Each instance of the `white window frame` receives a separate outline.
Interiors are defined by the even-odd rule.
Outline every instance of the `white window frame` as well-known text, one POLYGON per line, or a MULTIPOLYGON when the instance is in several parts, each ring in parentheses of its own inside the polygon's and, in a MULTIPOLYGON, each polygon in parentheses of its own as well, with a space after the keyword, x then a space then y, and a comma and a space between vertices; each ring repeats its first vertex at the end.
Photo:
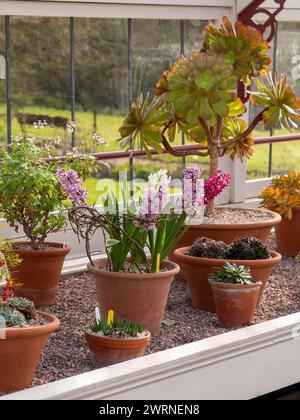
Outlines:
POLYGON ((63 17, 92 17, 115 18, 136 18, 159 19, 220 19, 225 15, 231 15, 235 4, 235 0, 190 0, 186 1, 182 0, 133 0, 124 2, 111 0, 102 1, 98 0, 91 0, 87 1, 79 0, 53 0, 44 1, 38 0, 34 1, 24 0, 0 0, 0 15, 44 16, 63 17))

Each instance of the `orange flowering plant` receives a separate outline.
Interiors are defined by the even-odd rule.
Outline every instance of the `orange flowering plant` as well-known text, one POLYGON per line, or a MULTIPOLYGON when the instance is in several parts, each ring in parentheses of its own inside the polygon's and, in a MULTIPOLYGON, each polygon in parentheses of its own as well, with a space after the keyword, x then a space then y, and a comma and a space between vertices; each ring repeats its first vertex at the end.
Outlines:
POLYGON ((263 200, 262 201, 261 205, 277 212, 288 219, 291 220, 293 216, 293 208, 300 206, 300 172, 290 172, 289 174, 276 177, 273 178, 270 186, 263 190, 259 197, 263 200))

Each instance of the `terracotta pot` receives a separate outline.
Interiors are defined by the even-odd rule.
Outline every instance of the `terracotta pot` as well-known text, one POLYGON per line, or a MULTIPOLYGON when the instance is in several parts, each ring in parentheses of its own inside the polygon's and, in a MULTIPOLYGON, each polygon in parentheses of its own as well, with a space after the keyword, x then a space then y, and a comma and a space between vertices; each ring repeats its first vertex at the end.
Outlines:
POLYGON ((298 207, 293 209, 293 219, 289 220, 283 216, 281 223, 276 226, 275 230, 276 234, 277 248, 280 253, 286 256, 295 257, 299 253, 300 249, 300 207, 298 207))
MULTIPOLYGON (((280 215, 269 210, 264 209, 264 211, 270 214, 270 219, 259 221, 261 222, 237 224, 209 224, 191 225, 188 230, 178 243, 175 248, 180 248, 192 245, 197 238, 206 237, 216 240, 223 241, 227 244, 231 244, 236 238, 251 237, 255 237, 265 243, 266 243, 272 228, 280 223, 281 219, 280 215)), ((176 257, 173 252, 169 258, 173 261, 177 263, 176 257)), ((181 279, 184 280, 184 273, 181 273, 181 279)))
POLYGON ((272 258, 260 260, 229 260, 202 258, 186 255, 190 247, 176 249, 175 254, 176 259, 184 270, 190 291, 193 307, 210 312, 216 312, 215 303, 208 277, 212 274, 214 267, 223 267, 226 261, 237 264, 250 267, 252 276, 255 281, 263 283, 262 284, 258 300, 258 305, 259 305, 269 277, 273 269, 281 260, 281 255, 273 251, 271 252, 272 258))
POLYGON ((21 284, 21 287, 15 290, 15 296, 24 297, 33 301, 36 307, 47 306, 53 305, 55 303, 61 273, 65 257, 70 251, 69 247, 59 243, 48 242, 45 244, 56 249, 44 250, 17 249, 19 245, 27 245, 31 243, 27 242, 16 242, 16 252, 22 257, 22 262, 18 267, 11 270, 13 278, 16 282, 21 284))
POLYGON ((260 291, 261 283, 259 282, 251 285, 228 284, 216 282, 209 280, 214 296, 216 306, 216 310, 220 325, 225 328, 235 328, 249 324, 253 319, 257 306, 257 302, 260 291))
POLYGON ((93 362, 96 367, 103 367, 119 363, 143 356, 146 348, 150 344, 151 334, 147 331, 147 335, 142 338, 119 339, 108 337, 102 337, 92 333, 88 332, 85 333, 86 340, 92 357, 93 362))
POLYGON ((114 309, 116 319, 127 319, 134 323, 141 322, 146 329, 153 335, 159 335, 164 315, 165 307, 168 297, 171 284, 175 276, 180 270, 178 265, 169 261, 164 261, 164 267, 168 270, 158 273, 142 273, 121 273, 111 272, 100 268, 105 267, 107 260, 103 259, 95 262, 95 268, 89 264, 88 267, 89 271, 93 273, 96 283, 101 314, 102 319, 106 319, 107 313, 110 309, 114 309))
POLYGON ((49 322, 48 324, 34 327, 24 328, 11 328, 0 330, 0 353, 0 393, 5 393, 23 389, 30 385, 39 359, 47 342, 49 335, 53 333, 59 328, 60 322, 55 316, 45 313, 38 314, 49 322))

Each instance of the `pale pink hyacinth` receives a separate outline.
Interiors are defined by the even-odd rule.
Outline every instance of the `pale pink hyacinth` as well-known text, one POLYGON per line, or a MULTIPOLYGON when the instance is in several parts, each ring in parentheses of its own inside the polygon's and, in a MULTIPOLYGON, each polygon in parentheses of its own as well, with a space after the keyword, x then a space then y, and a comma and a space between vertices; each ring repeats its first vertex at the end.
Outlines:
POLYGON ((202 216, 204 212, 204 182, 202 178, 203 171, 199 169, 189 168, 183 169, 183 192, 182 203, 184 211, 188 214, 194 216, 202 216))
POLYGON ((71 169, 65 170, 59 169, 56 174, 62 186, 63 190, 67 193, 68 197, 72 202, 74 206, 86 206, 86 200, 88 193, 87 189, 82 189, 82 180, 78 176, 77 172, 71 169))
POLYGON ((150 175, 147 183, 145 187, 143 198, 140 206, 138 210, 138 217, 136 222, 138 226, 143 226, 147 230, 153 230, 156 228, 156 224, 159 218, 167 204, 168 201, 169 187, 171 179, 167 174, 167 170, 162 170, 150 175))

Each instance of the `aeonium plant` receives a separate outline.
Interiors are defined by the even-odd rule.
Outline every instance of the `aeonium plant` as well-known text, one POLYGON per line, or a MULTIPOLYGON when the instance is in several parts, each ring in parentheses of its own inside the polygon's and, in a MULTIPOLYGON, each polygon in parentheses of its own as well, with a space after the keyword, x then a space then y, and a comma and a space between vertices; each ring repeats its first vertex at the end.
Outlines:
MULTIPOLYGON (((150 157, 152 147, 160 154, 164 149, 172 155, 178 157, 192 155, 210 158, 210 177, 214 176, 219 166, 219 159, 227 153, 233 160, 236 156, 241 159, 250 158, 253 152, 252 147, 254 143, 252 132, 261 123, 266 129, 280 127, 291 130, 300 120, 300 102, 289 85, 284 75, 273 80, 268 74, 271 60, 268 54, 270 46, 258 31, 239 22, 232 25, 227 17, 223 17, 221 29, 211 25, 206 26, 203 49, 195 52, 189 57, 181 57, 165 71, 157 84, 157 96, 152 100, 147 96, 140 95, 134 103, 120 129, 121 138, 120 143, 122 147, 130 149, 143 148, 150 157), (249 125, 242 116, 246 109, 236 92, 238 81, 242 81, 248 85, 259 76, 265 76, 256 82, 258 92, 249 92, 253 104, 263 108, 249 125), (202 146, 200 151, 179 151, 173 148, 172 144, 175 140, 177 131, 183 132, 188 140, 202 146)), ((207 214, 214 212, 214 199, 207 204, 207 214)))
POLYGON ((64 162, 58 163, 50 163, 45 159, 48 155, 49 150, 46 152, 39 148, 34 137, 28 138, 21 136, 13 140, 9 151, 0 150, 0 210, 7 222, 18 232, 21 225, 34 250, 43 249, 48 235, 65 228, 66 224, 66 216, 65 212, 67 195, 63 189, 57 175, 59 168, 76 170, 82 180, 89 174, 93 159, 87 156, 73 154, 68 156, 64 162))
POLYGON ((94 206, 87 206, 82 189, 77 179, 70 177, 68 171, 60 175, 63 187, 74 205, 69 211, 69 219, 73 229, 79 239, 84 239, 86 243, 86 251, 92 265, 94 265, 90 245, 91 238, 95 233, 102 232, 105 239, 105 250, 108 257, 107 269, 114 272, 128 271, 133 272, 159 272, 165 259, 186 230, 182 228, 187 217, 186 213, 182 208, 182 199, 179 198, 176 202, 169 202, 168 190, 170 181, 166 171, 162 170, 155 174, 151 174, 145 187, 142 199, 138 202, 128 202, 125 196, 121 207, 113 193, 103 201, 103 209, 100 210, 94 206))

